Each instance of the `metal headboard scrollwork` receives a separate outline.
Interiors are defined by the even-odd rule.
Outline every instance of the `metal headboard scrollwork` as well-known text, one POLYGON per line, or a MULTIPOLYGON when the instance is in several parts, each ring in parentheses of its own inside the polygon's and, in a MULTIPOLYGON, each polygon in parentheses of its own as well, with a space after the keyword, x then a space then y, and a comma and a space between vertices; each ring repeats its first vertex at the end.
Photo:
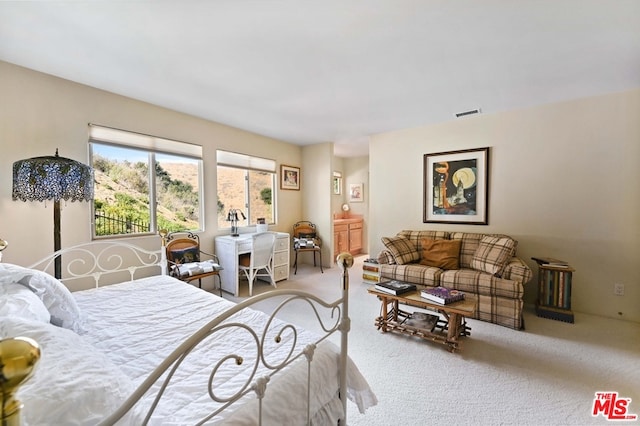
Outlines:
MULTIPOLYGON (((95 287, 99 287, 102 277, 124 272, 129 274, 130 281, 134 279, 140 270, 158 267, 162 275, 166 274, 167 269, 165 248, 159 244, 156 250, 147 250, 129 243, 116 241, 95 241, 59 250, 34 264, 29 266, 29 268, 46 271, 50 269, 54 263, 56 257, 64 255, 66 263, 63 268, 61 281, 65 282, 90 276, 94 279, 95 287)), ((157 274, 158 270, 152 271, 157 274)))

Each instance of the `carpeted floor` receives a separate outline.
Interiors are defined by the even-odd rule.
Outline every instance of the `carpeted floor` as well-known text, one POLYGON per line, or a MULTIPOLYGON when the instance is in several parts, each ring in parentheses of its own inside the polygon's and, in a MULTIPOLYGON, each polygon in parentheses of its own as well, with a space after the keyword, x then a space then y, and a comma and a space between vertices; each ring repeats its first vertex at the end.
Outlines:
MULTIPOLYGON (((369 287, 360 280, 363 257, 358 257, 350 275, 350 315, 352 327, 349 336, 349 353, 371 385, 380 402, 361 416, 354 404, 349 403, 348 424, 354 426, 403 425, 581 425, 609 423, 602 414, 592 417, 594 394, 600 391, 618 392, 619 398, 630 398, 628 413, 640 415, 640 324, 576 313, 575 324, 539 318, 529 308, 525 313, 526 331, 517 331, 485 322, 470 320, 471 336, 463 340, 462 352, 451 354, 442 346, 414 338, 392 334, 382 334, 372 324, 379 311, 379 302, 365 291, 369 287)), ((330 298, 339 296, 340 271, 337 267, 326 269, 323 275, 319 269, 309 265, 300 265, 297 274, 277 284, 279 288, 299 288, 330 298)), ((311 327, 315 319, 294 308, 281 314, 288 320, 311 327)), ((264 282, 254 285, 254 294, 273 289, 264 282)), ((246 281, 240 296, 247 296, 246 281)), ((625 424, 640 424, 640 419, 630 422, 618 422, 625 424)))

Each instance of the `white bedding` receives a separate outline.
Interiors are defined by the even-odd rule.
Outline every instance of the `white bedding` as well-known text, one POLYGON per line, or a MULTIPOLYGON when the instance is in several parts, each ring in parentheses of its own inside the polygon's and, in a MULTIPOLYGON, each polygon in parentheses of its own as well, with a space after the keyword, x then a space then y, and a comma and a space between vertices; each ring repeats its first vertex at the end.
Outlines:
MULTIPOLYGON (((73 331, 44 322, 17 316, 0 317, 0 338, 23 336, 34 339, 41 348, 41 357, 36 366, 33 376, 20 387, 17 396, 24 405, 22 410, 23 424, 27 426, 50 425, 95 425, 107 415, 115 411, 135 389, 134 383, 103 354, 90 345, 87 341, 73 331)), ((136 410, 128 414, 120 424, 127 425, 140 425, 144 417, 136 410)))
MULTIPOLYGON (((125 283, 73 293, 79 307, 85 318, 83 339, 98 349, 137 386, 165 357, 187 337, 234 304, 230 302, 167 276, 157 276, 125 283)), ((244 358, 243 366, 218 372, 214 386, 223 386, 228 395, 240 389, 247 380, 247 367, 255 363, 256 349, 248 332, 236 327, 216 333, 215 342, 208 342, 206 348, 197 348, 187 358, 152 420, 153 424, 193 424, 217 406, 207 395, 207 382, 213 364, 231 352, 236 353, 244 358)), ((338 385, 338 366, 337 347, 324 341, 316 350, 314 360, 312 412, 318 411, 315 424, 333 424, 342 414, 342 407, 336 400, 338 385)), ((271 387, 275 389, 278 382, 290 382, 292 378, 289 371, 286 377, 271 380, 269 386, 265 425, 302 424, 306 422, 306 413, 300 389, 292 389, 289 384, 278 391, 281 395, 276 397, 271 387)), ((375 397, 354 364, 349 362, 349 396, 358 403, 361 411, 376 403, 375 397)), ((265 339, 265 358, 271 362, 277 363, 286 357, 293 341, 289 333, 279 345, 271 339, 265 339)), ((232 318, 237 322, 252 325, 257 332, 262 331, 266 316, 258 311, 244 310, 232 318)), ((250 404, 234 413, 233 424, 255 424, 255 413, 250 404)), ((288 368, 306 384, 306 362, 300 362, 288 368)), ((315 339, 311 333, 303 331, 297 337, 296 348, 302 348, 315 339)), ((224 417, 219 416, 214 420, 221 421, 233 411, 225 411, 224 417)))

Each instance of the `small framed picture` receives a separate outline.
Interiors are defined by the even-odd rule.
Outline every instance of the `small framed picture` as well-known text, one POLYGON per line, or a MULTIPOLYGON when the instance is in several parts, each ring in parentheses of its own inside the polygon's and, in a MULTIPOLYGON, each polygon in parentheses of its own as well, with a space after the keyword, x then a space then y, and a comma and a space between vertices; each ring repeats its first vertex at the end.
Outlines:
POLYGON ((285 165, 281 165, 280 188, 284 190, 300 190, 300 168, 292 166, 285 165))
POLYGON ((337 195, 341 195, 342 193, 342 173, 340 172, 334 171, 333 174, 333 180, 332 184, 333 190, 333 194, 337 195))
POLYGON ((349 201, 352 202, 363 202, 364 200, 363 195, 363 183, 358 183, 356 184, 350 184, 349 189, 349 201))

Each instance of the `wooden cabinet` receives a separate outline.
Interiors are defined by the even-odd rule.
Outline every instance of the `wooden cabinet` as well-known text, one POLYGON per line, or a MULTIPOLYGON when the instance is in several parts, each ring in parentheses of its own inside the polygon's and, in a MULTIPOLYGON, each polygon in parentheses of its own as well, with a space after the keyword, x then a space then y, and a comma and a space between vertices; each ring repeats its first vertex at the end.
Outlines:
POLYGON ((353 255, 359 254, 362 250, 363 219, 340 219, 335 221, 334 222, 334 252, 336 255, 343 252, 348 252, 353 255))
POLYGON ((349 224, 349 251, 352 255, 359 254, 362 250, 362 235, 363 221, 358 222, 349 224))
POLYGON ((334 253, 337 255, 343 252, 349 251, 349 231, 348 224, 342 224, 338 225, 334 225, 334 253))

